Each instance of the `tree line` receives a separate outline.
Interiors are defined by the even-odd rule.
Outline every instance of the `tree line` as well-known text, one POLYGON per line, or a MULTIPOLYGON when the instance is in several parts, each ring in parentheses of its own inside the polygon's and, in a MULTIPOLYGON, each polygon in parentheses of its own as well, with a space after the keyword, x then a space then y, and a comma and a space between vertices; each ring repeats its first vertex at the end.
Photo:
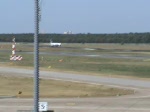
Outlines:
MULTIPOLYGON (((93 34, 87 33, 89 34, 39 34, 39 42, 44 43, 48 43, 51 39, 53 42, 70 43, 122 43, 120 44, 129 43, 150 43, 150 33, 125 33, 105 34, 93 34)), ((15 36, 17 42, 33 42, 34 40, 34 34, 32 33, 24 33, 22 34, 0 34, 0 42, 12 42, 12 40, 15 36)))

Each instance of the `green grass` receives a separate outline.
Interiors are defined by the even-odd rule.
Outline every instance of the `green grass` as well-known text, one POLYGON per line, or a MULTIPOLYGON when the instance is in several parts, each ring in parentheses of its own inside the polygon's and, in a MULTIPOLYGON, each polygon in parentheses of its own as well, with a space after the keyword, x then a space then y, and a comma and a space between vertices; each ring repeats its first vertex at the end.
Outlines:
MULTIPOLYGON (((145 60, 125 59, 118 58, 116 59, 114 58, 86 57, 66 56, 48 55, 44 54, 39 56, 40 68, 42 69, 56 71, 54 70, 60 71, 79 72, 84 74, 93 75, 102 75, 123 76, 128 76, 144 78, 150 78, 150 65, 149 60, 145 60)), ((111 55, 120 55, 141 56, 150 56, 149 52, 150 48, 149 45, 145 45, 127 44, 123 45, 117 44, 65 44, 60 48, 56 48, 46 47, 46 45, 40 44, 40 52, 52 52, 73 53, 71 52, 78 53, 82 53, 95 54, 102 55, 100 54, 111 55), (91 48, 96 50, 86 50, 83 48, 91 48)), ((23 55, 23 60, 21 61, 9 61, 9 57, 11 53, 11 49, 9 44, 2 44, 0 50, 5 50, 8 52, 0 52, 0 60, 2 64, 1 65, 13 66, 28 67, 33 67, 33 54, 26 54, 27 51, 33 51, 33 44, 17 44, 17 51, 21 51, 16 53, 23 55)))

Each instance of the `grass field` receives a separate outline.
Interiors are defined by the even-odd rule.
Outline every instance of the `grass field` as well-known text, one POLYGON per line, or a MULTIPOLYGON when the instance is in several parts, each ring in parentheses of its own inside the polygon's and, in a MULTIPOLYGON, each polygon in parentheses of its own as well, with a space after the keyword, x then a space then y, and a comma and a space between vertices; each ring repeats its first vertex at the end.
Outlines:
MULTIPOLYGON (((126 77, 124 76, 130 77, 149 78, 150 76, 150 62, 150 49, 149 44, 123 44, 125 45, 117 44, 62 44, 62 47, 58 48, 53 48, 48 46, 48 44, 40 44, 40 48, 39 50, 40 52, 53 53, 52 55, 48 54, 40 54, 39 58, 40 64, 40 68, 42 69, 54 71, 73 72, 79 72, 85 74, 92 75, 121 76, 126 77), (95 55, 104 56, 102 57, 93 57, 77 56, 73 56, 59 55, 56 53, 65 54, 78 54, 95 55), (136 57, 135 58, 119 58, 122 57, 123 56, 132 57, 136 57), (111 58, 111 56, 116 56, 118 58, 111 58), (135 59, 142 56, 144 58, 139 59, 135 59), (110 56, 110 58, 106 57, 110 56)), ((17 54, 21 54, 23 56, 23 60, 19 62, 15 61, 14 62, 10 61, 9 62, 9 57, 11 54, 11 44, 1 44, 0 51, 0 55, 1 65, 12 66, 29 67, 33 67, 33 44, 29 43, 21 43, 16 45, 17 49, 17 54)))
MULTIPOLYGON (((40 48, 39 50, 41 54, 39 55, 40 69, 51 71, 72 72, 76 72, 81 74, 90 75, 101 75, 114 77, 143 78, 150 78, 150 65, 149 61, 150 53, 149 54, 150 49, 149 45, 143 44, 126 44, 122 45, 118 44, 62 44, 62 47, 54 48, 48 46, 48 44, 40 44, 40 48), (58 55, 58 53, 63 54, 76 54, 97 55, 101 55, 104 57, 95 57, 67 55, 58 55), (136 59, 132 58, 118 58, 120 57, 115 58, 107 57, 108 56, 119 56, 142 57, 149 57, 147 58, 136 59)), ((40 82, 40 95, 43 97, 91 97, 114 96, 119 95, 132 94, 133 91, 121 89, 114 88, 110 88, 102 85, 91 85, 80 83, 75 83, 59 81, 49 80, 45 80, 41 79, 40 82)), ((17 55, 23 55, 23 61, 9 61, 9 57, 11 54, 11 43, 1 43, 0 48, 0 66, 4 66, 29 68, 33 68, 33 44, 29 43, 20 43, 16 45, 17 55)), ((10 77, 0 76, 0 84, 1 88, 0 91, 0 95, 9 95, 18 96, 18 92, 22 90, 22 94, 18 97, 32 97, 33 93, 33 78, 10 77)))

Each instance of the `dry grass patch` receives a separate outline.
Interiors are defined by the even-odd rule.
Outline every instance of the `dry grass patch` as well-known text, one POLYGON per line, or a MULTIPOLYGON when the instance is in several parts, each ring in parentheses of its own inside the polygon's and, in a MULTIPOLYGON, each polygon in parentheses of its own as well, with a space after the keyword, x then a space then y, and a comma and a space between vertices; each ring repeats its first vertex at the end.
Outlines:
MULTIPOLYGON (((71 82, 61 81, 50 80, 40 79, 40 97, 46 98, 55 97, 59 97, 57 98, 64 97, 102 97, 124 95, 133 94, 133 91, 131 90, 120 89, 116 88, 112 88, 101 85, 93 85, 82 83, 75 83, 71 82)), ((24 98, 28 98, 33 97, 34 92, 33 91, 33 80, 32 78, 16 77, 4 76, 0 76, 0 95, 3 96, 15 96, 24 98)))

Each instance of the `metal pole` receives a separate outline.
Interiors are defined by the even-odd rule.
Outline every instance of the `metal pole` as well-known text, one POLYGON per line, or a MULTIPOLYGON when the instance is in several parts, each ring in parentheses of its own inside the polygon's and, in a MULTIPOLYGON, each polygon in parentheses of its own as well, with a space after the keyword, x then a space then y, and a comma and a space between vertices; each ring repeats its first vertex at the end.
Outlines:
POLYGON ((39 103, 38 105, 39 101, 39 44, 38 40, 39 34, 39 15, 38 17, 39 13, 39 0, 35 0, 35 27, 34 42, 34 112, 39 112, 39 103))

